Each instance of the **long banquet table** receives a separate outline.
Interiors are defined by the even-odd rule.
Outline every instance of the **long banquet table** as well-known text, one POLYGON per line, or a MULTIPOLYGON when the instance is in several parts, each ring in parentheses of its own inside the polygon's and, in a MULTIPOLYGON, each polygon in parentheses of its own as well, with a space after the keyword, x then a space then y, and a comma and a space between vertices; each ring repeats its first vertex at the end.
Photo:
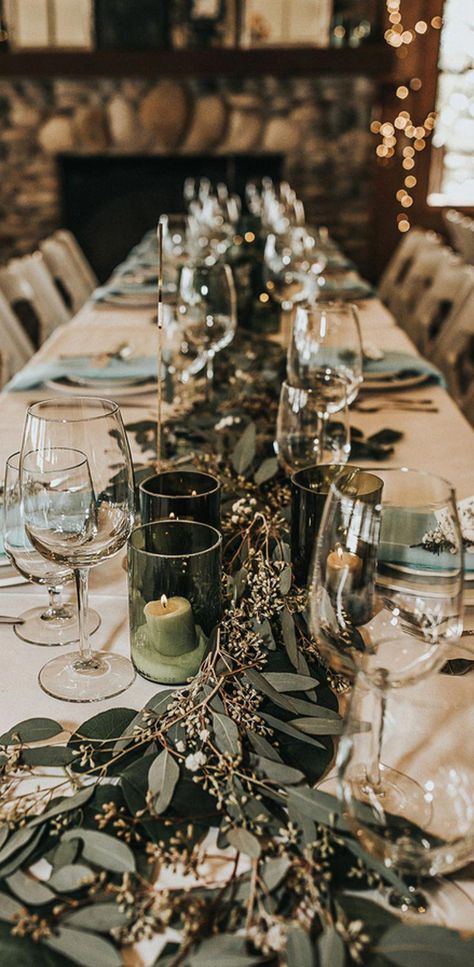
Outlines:
MULTIPOLYGON (((409 390, 409 397, 421 399, 429 395, 438 409, 438 413, 389 410, 370 414, 355 412, 352 420, 367 436, 385 426, 403 431, 404 437, 397 445, 391 464, 410 466, 443 475, 452 481, 460 498, 472 495, 474 488, 474 432, 445 390, 436 384, 409 390)), ((41 667, 53 653, 44 648, 22 642, 9 626, 1 625, 2 671, 0 690, 0 733, 26 717, 39 716, 58 718, 69 728, 75 727, 89 715, 115 705, 140 709, 159 687, 137 676, 132 688, 114 699, 91 706, 63 703, 45 694, 38 685, 37 676, 41 667)), ((153 353, 156 335, 154 318, 150 309, 124 309, 90 302, 69 323, 57 329, 33 360, 32 364, 68 353, 84 353, 84 347, 93 348, 94 353, 112 350, 125 341, 133 346, 137 354, 153 353)), ((102 625, 92 641, 103 649, 129 654, 126 574, 122 566, 124 554, 120 555, 92 571, 91 580, 91 603, 101 615, 102 625)), ((0 460, 2 467, 8 455, 19 448, 25 409, 29 402, 54 395, 49 389, 41 388, 24 392, 4 392, 0 398, 0 460)), ((361 303, 360 314, 363 338, 386 350, 415 352, 413 345, 378 299, 374 298, 361 303)), ((0 589, 0 609, 3 614, 19 614, 26 607, 45 603, 45 592, 34 585, 0 589)), ((462 885, 449 917, 450 925, 463 929, 473 929, 474 878, 463 872, 462 885)), ((125 423, 154 416, 156 398, 151 394, 119 399, 125 423)), ((470 689, 474 705, 474 679, 472 674, 461 678, 445 679, 447 688, 470 689)), ((467 627, 474 627, 474 608, 467 612, 467 627)), ((144 455, 135 450, 131 439, 133 457, 142 463, 144 455)), ((431 723, 436 732, 436 717, 431 723)))

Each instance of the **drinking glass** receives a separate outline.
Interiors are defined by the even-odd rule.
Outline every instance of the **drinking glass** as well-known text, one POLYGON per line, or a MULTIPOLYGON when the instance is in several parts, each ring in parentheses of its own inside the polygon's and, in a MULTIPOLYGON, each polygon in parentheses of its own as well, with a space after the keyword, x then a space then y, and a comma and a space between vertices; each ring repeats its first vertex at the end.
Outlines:
MULTIPOLYGON (((379 740, 383 764, 381 771, 403 779, 411 795, 400 796, 400 782, 393 786, 385 784, 385 797, 367 795, 362 781, 371 752, 373 721, 373 695, 362 678, 357 678, 338 754, 340 792, 347 821, 362 846, 389 867, 417 876, 435 876, 459 869, 471 860, 474 850, 474 761, 472 737, 474 733, 474 686, 472 676, 459 678, 434 673, 420 683, 389 692, 379 740)), ((412 897, 404 898, 409 905, 412 898, 416 906, 416 892, 412 886, 412 897)))
POLYGON ((347 393, 348 403, 352 403, 358 394, 363 374, 363 360, 361 336, 358 314, 356 307, 348 303, 335 302, 321 304, 298 306, 295 313, 292 335, 288 351, 288 373, 290 381, 311 387, 320 375, 326 373, 336 374, 345 378, 348 386, 347 393))
POLYGON ((208 259, 209 264, 200 261, 184 266, 181 271, 179 289, 178 311, 181 318, 187 342, 198 351, 198 357, 195 363, 190 369, 190 374, 195 374, 204 364, 206 367, 207 391, 211 393, 214 375, 214 359, 216 354, 231 343, 235 335, 237 323, 236 295, 232 271, 229 265, 208 259))
POLYGON ((33 546, 48 560, 73 570, 76 583, 79 610, 80 650, 54 659, 43 667, 38 678, 44 690, 55 697, 70 701, 99 701, 121 692, 133 682, 135 674, 130 662, 120 655, 91 651, 86 620, 89 570, 115 554, 125 545, 132 528, 134 505, 134 491, 131 455, 119 408, 115 402, 92 397, 68 397, 38 402, 28 408, 21 452, 20 473, 26 532, 33 546))
POLYGON ((312 629, 324 658, 333 669, 352 679, 359 668, 377 687, 395 687, 415 681, 443 665, 450 646, 455 644, 462 632, 463 602, 463 546, 454 490, 446 480, 427 472, 403 468, 377 469, 374 473, 384 485, 378 503, 366 502, 357 491, 358 472, 346 479, 342 477, 331 485, 318 537, 312 577, 311 607, 312 629), (446 534, 444 550, 435 538, 440 533, 446 534))
MULTIPOLYGON (((11 562, 21 575, 29 580, 46 588, 49 596, 49 603, 47 607, 36 607, 28 609, 20 615, 21 622, 14 626, 14 630, 18 637, 30 643, 47 646, 61 645, 79 640, 79 627, 77 613, 70 605, 61 601, 61 594, 64 584, 73 580, 71 569, 47 560, 38 553, 29 540, 25 528, 23 508, 21 499, 19 471, 20 453, 18 452, 9 456, 6 462, 4 490, 4 539, 5 551, 11 562)), ((89 608, 88 621, 88 630, 91 635, 101 625, 98 613, 89 608)))
POLYGON ((264 262, 263 271, 266 288, 270 296, 286 311, 291 311, 295 303, 304 301, 316 294, 317 288, 317 277, 323 267, 323 262, 318 262, 317 257, 312 258, 308 249, 308 235, 303 227, 294 227, 282 235, 271 233, 267 236, 264 252, 264 262))
POLYGON ((350 431, 346 392, 347 388, 345 380, 333 375, 322 375, 315 386, 310 388, 292 385, 286 381, 282 383, 277 421, 275 449, 282 467, 289 473, 312 464, 346 463, 350 453, 350 431))

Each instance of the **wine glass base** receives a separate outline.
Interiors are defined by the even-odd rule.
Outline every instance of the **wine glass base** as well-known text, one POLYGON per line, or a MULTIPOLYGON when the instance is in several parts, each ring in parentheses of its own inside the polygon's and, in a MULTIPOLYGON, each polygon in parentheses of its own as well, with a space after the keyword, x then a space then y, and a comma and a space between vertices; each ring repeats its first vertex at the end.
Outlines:
POLYGON ((126 690, 133 682, 136 676, 133 666, 129 660, 121 655, 98 652, 92 653, 91 657, 86 663, 78 651, 52 658, 41 670, 38 677, 40 685, 47 694, 64 701, 73 702, 95 702, 110 698, 126 690))
MULTIPOLYGON (((64 645, 79 641, 79 630, 77 612, 74 608, 70 618, 47 619, 43 618, 46 608, 37 607, 28 610, 21 615, 22 622, 14 626, 14 632, 22 641, 42 646, 57 646, 64 645)), ((92 609, 88 609, 88 634, 92 634, 100 627, 101 621, 100 615, 92 609)))

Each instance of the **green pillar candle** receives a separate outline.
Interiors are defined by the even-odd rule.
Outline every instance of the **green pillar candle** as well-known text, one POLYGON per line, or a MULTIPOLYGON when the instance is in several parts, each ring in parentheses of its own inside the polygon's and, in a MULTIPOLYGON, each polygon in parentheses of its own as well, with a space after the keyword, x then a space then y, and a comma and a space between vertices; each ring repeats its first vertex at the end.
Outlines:
POLYGON ((147 622, 149 643, 160 655, 174 657, 190 652, 196 647, 196 630, 190 602, 185 598, 176 596, 168 598, 162 594, 161 599, 148 602, 143 610, 147 622))

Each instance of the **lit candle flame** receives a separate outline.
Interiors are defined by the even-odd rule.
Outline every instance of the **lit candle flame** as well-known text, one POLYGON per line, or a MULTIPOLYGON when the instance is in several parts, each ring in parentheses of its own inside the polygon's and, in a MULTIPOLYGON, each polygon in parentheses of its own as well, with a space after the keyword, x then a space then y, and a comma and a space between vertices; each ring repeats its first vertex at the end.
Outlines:
POLYGON ((167 608, 168 604, 168 600, 166 595, 162 593, 161 597, 160 602, 163 608, 167 608))
POLYGON ((336 548, 336 552, 340 560, 341 559, 342 560, 344 553, 341 545, 337 543, 336 548))

